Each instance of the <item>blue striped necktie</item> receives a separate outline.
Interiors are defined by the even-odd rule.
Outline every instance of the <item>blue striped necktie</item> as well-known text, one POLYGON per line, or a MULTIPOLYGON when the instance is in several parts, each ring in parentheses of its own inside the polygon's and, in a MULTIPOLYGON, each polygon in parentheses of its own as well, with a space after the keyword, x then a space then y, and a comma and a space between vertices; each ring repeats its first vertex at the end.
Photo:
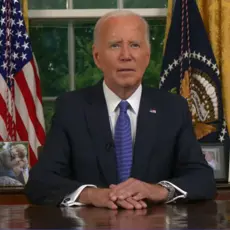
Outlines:
POLYGON ((115 147, 117 163, 117 169, 118 179, 119 183, 124 181, 128 179, 129 178, 132 165, 132 143, 131 128, 129 115, 127 114, 127 110, 129 106, 129 102, 122 100, 119 104, 120 112, 116 123, 115 130, 115 135, 114 139, 115 143, 115 147))

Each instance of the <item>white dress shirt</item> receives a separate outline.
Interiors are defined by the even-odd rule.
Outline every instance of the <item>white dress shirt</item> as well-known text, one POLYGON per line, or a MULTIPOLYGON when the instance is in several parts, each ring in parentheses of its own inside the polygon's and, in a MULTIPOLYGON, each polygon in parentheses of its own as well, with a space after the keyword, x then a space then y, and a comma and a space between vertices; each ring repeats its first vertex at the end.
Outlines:
MULTIPOLYGON (((120 98, 108 88, 104 81, 103 83, 103 89, 107 106, 110 124, 111 129, 113 137, 114 137, 115 129, 116 122, 118 118, 120 110, 118 106, 122 99, 120 98)), ((131 130, 133 145, 135 141, 136 131, 137 119, 139 108, 142 91, 142 85, 140 85, 132 95, 126 100, 129 104, 130 105, 128 110, 127 111, 128 114, 130 118, 131 128, 131 130)))
MULTIPOLYGON (((108 87, 103 80, 103 90, 107 106, 110 124, 111 129, 113 137, 114 137, 115 127, 116 122, 119 115, 119 104, 122 99, 120 98, 108 88, 108 87)), ((137 118, 139 110, 140 103, 142 91, 142 85, 140 85, 132 95, 126 100, 129 104, 130 106, 127 112, 130 118, 131 127, 131 131, 133 144, 135 143, 136 132, 137 118)), ((66 196, 62 203, 62 204, 66 206, 79 205, 85 205, 79 202, 75 202, 80 194, 85 187, 97 187, 94 185, 87 184, 82 186, 72 193, 66 196)), ((164 181, 171 185, 178 191, 180 195, 175 197, 171 200, 166 203, 168 203, 176 200, 179 198, 184 198, 187 196, 187 192, 186 192, 179 188, 175 185, 167 181, 164 181)))

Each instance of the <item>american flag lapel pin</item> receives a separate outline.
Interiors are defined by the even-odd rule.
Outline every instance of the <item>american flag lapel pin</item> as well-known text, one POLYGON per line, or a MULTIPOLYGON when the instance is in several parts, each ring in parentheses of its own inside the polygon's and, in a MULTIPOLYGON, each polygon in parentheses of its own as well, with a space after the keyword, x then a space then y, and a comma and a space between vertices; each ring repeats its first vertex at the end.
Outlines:
POLYGON ((150 109, 149 112, 155 114, 156 114, 157 110, 156 112, 156 109, 150 109))

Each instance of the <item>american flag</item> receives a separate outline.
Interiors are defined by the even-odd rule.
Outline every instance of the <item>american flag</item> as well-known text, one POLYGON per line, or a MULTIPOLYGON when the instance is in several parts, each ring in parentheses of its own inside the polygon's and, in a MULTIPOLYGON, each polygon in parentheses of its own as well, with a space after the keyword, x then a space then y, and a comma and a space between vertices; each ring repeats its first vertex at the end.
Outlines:
POLYGON ((35 58, 32 52, 32 49, 28 34, 25 26, 19 0, 0 0, 0 141, 29 141, 29 153, 30 165, 33 166, 37 160, 37 147, 44 144, 45 136, 44 118, 43 113, 41 94, 39 73, 35 58))

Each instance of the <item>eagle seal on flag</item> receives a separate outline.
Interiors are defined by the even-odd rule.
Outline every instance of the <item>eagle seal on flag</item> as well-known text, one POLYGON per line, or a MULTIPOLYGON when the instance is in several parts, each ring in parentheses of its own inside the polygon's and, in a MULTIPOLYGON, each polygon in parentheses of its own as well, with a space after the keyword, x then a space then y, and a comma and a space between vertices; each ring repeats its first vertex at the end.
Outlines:
POLYGON ((221 90, 220 73, 207 35, 195 0, 177 0, 174 8, 171 26, 169 32, 164 55, 160 84, 160 89, 179 94, 187 100, 191 115, 195 133, 198 140, 206 142, 214 142, 218 141, 223 142, 227 133, 226 124, 224 117, 223 111, 221 90))

